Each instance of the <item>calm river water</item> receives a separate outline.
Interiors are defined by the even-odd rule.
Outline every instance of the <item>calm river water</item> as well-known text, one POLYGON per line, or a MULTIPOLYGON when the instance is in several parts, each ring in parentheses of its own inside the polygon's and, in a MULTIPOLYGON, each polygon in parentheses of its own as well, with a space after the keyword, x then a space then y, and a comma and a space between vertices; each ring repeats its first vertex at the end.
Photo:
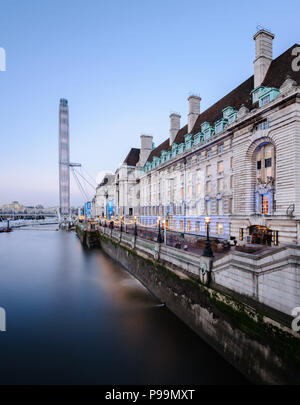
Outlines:
POLYGON ((7 323, 7 332, 0 332, 0 384, 248 384, 244 378, 194 333, 165 308, 160 308, 156 299, 133 277, 99 250, 85 250, 75 234, 62 231, 55 231, 56 227, 41 226, 35 229, 26 228, 16 230, 9 234, 0 234, 0 306, 6 309, 7 323))

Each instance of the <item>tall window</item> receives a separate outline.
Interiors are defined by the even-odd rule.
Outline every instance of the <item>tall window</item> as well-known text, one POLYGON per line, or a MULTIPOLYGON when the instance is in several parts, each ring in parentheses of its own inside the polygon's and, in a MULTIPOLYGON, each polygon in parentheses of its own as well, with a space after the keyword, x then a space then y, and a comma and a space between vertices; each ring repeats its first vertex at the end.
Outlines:
POLYGON ((211 174, 211 165, 207 165, 206 168, 206 176, 210 176, 211 174))
POLYGON ((223 233, 223 224, 221 223, 217 223, 217 233, 218 235, 222 235, 223 233))
POLYGON ((222 199, 218 199, 217 202, 217 213, 218 215, 222 215, 223 208, 222 199))
POLYGON ((262 145, 257 154, 256 161, 256 167, 257 179, 258 179, 263 183, 267 182, 268 178, 273 177, 274 179, 275 175, 275 163, 274 148, 272 144, 266 144, 262 145))
POLYGON ((219 178, 217 181, 217 190, 218 192, 222 192, 223 190, 223 178, 219 178))
POLYGON ((218 162, 218 172, 219 174, 223 173, 224 169, 223 161, 219 161, 221 162, 218 162))
POLYGON ((210 216, 211 212, 211 203, 208 199, 208 201, 206 201, 206 208, 205 206, 206 210, 206 215, 210 216))
POLYGON ((211 191, 211 181, 207 181, 206 184, 206 193, 210 193, 211 191))
POLYGON ((256 212, 259 212, 263 214, 269 214, 274 212, 274 201, 275 197, 274 192, 275 168, 275 151, 274 146, 270 143, 263 143, 258 149, 256 153, 256 212))
POLYGON ((268 195, 262 195, 262 200, 261 198, 262 204, 262 209, 261 209, 263 214, 268 214, 269 212, 269 204, 268 195))

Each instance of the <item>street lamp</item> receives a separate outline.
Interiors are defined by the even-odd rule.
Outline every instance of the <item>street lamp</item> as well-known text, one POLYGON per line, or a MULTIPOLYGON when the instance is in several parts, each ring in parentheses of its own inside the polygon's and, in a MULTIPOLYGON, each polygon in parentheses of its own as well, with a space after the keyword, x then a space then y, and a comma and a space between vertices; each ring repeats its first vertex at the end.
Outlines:
POLYGON ((214 257, 213 252, 211 248, 211 245, 209 237, 209 226, 211 218, 208 216, 206 216, 204 220, 206 224, 207 230, 207 237, 205 247, 203 254, 203 256, 208 257, 214 257))
POLYGON ((110 227, 112 229, 114 229, 114 218, 113 220, 114 216, 111 216, 110 227))
POLYGON ((134 228, 134 236, 138 236, 137 227, 137 218, 138 217, 134 216, 134 225, 135 223, 134 228))
POLYGON ((123 221, 122 223, 123 219, 123 216, 121 216, 120 219, 120 231, 122 234, 123 230, 123 221))
POLYGON ((160 225, 161 217, 158 217, 158 221, 157 219, 158 225, 158 232, 157 241, 158 243, 162 243, 161 229, 160 225))
POLYGON ((105 210, 106 216, 108 216, 108 190, 106 187, 104 190, 104 195, 106 203, 105 210))

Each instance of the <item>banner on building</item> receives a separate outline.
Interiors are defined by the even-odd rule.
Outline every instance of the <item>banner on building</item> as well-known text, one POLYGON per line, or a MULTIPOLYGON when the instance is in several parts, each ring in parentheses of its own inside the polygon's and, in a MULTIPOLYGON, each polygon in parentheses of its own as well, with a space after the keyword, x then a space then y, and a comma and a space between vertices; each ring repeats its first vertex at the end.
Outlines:
POLYGON ((85 211, 85 218, 87 219, 91 219, 91 210, 92 206, 91 202, 86 202, 85 205, 84 209, 85 211))
POLYGON ((113 214, 114 216, 114 201, 113 199, 109 199, 107 202, 107 213, 109 220, 113 214))

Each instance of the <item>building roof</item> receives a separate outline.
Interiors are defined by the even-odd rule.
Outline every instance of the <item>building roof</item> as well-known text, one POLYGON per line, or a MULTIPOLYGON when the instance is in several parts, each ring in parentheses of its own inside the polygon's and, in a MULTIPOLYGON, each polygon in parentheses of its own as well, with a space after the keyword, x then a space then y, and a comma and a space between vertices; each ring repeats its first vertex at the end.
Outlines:
POLYGON ((104 175, 102 180, 98 186, 96 187, 98 188, 103 187, 105 185, 110 185, 114 184, 115 176, 114 174, 110 173, 105 173, 105 175, 104 175))
MULTIPOLYGON (((207 121, 208 122, 213 123, 222 118, 222 110, 229 106, 233 107, 235 110, 239 110, 242 105, 245 105, 247 108, 252 109, 256 107, 252 102, 251 92, 254 88, 254 77, 253 75, 240 85, 214 104, 198 116, 193 128, 192 133, 193 134, 200 132, 201 124, 207 121)), ((272 61, 262 85, 262 86, 279 88, 288 76, 289 76, 299 84, 300 84, 300 71, 296 72, 292 70, 292 60, 296 57, 292 55, 292 49, 300 46, 300 45, 296 44, 272 61)), ((152 161, 154 156, 160 157, 162 150, 166 150, 167 151, 171 149, 168 138, 152 151, 149 156, 148 161, 152 161)), ((184 137, 188 132, 188 126, 186 125, 178 131, 174 141, 177 144, 184 142, 184 137)))
POLYGON ((123 163, 128 165, 129 166, 136 166, 136 165, 139 160, 140 153, 140 149, 138 148, 131 148, 131 149, 128 154, 123 163))

